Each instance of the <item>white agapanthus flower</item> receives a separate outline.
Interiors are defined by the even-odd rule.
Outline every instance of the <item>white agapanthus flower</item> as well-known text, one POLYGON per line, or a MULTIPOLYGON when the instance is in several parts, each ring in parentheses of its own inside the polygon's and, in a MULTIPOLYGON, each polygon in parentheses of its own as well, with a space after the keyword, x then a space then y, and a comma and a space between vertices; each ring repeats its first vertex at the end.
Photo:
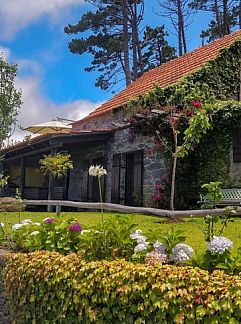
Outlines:
POLYGON ((170 260, 176 263, 182 264, 186 261, 190 260, 192 257, 194 252, 192 248, 192 247, 189 246, 183 243, 178 243, 172 250, 172 252, 170 256, 170 260))
POLYGON ((137 254, 141 252, 146 250, 148 248, 149 244, 148 242, 142 242, 144 243, 139 243, 134 249, 134 253, 137 254))
POLYGON ((39 234, 41 232, 37 231, 33 231, 33 232, 28 235, 31 236, 35 236, 39 234))
POLYGON ((153 246, 155 250, 155 252, 160 253, 164 253, 166 252, 166 248, 165 245, 157 240, 153 245, 153 246))
POLYGON ((21 220, 21 224, 27 225, 25 224, 29 225, 27 224, 32 224, 33 223, 31 219, 26 219, 22 221, 21 220))
POLYGON ((24 226, 25 226, 25 224, 17 223, 12 226, 12 230, 15 231, 19 229, 24 226))
POLYGON ((92 231, 90 230, 82 230, 81 232, 81 236, 82 235, 86 233, 90 233, 92 231))
POLYGON ((106 169, 102 168, 104 167, 100 165, 94 165, 96 166, 91 165, 89 169, 89 175, 91 176, 95 176, 100 177, 106 174, 107 174, 107 173, 106 169))
POLYGON ((212 240, 208 243, 208 247, 207 248, 209 252, 218 254, 222 254, 226 251, 232 248, 233 246, 233 242, 227 238, 226 237, 218 236, 220 237, 214 236, 212 240))

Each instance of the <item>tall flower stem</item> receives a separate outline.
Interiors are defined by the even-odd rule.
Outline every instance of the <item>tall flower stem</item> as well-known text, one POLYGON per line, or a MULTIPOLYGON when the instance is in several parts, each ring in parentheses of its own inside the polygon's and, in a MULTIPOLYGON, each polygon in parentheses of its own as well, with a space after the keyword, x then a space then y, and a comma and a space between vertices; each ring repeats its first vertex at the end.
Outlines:
POLYGON ((102 219, 102 223, 104 221, 103 206, 102 190, 101 185, 100 176, 98 176, 98 180, 99 190, 100 197, 101 209, 102 219))

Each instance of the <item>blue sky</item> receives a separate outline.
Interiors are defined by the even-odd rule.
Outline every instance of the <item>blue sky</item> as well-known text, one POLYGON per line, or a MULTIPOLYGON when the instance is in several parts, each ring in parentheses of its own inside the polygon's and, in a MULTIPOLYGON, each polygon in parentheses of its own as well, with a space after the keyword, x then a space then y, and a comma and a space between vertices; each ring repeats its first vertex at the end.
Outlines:
MULTIPOLYGON (((48 121, 58 116, 76 120, 81 118, 97 107, 104 101, 108 100, 112 95, 94 87, 96 74, 84 72, 85 66, 89 65, 90 57, 86 55, 80 56, 71 54, 68 49, 68 43, 72 36, 65 35, 63 29, 68 23, 75 24, 83 13, 87 11, 89 7, 84 0, 0 0, 0 17, 1 23, 0 50, 10 62, 17 62, 19 67, 19 75, 16 85, 23 90, 23 105, 18 118, 18 124, 24 127, 34 124, 48 121)), ((168 40, 172 46, 176 46, 176 37, 171 33, 173 29, 164 18, 154 14, 159 11, 158 0, 146 0, 145 19, 143 23, 153 26, 165 24, 170 33, 168 40)), ((199 36, 201 29, 206 27, 209 20, 207 16, 198 14, 190 19, 191 25, 188 37, 188 51, 200 46, 200 40, 199 36)), ((16 132, 16 138, 21 138, 27 133, 16 132)))

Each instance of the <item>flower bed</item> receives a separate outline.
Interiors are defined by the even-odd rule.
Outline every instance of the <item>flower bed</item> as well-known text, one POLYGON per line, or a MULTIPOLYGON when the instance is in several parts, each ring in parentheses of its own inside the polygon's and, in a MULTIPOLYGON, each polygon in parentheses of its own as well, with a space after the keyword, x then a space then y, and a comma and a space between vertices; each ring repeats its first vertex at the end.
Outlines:
POLYGON ((57 253, 40 251, 27 254, 15 254, 8 259, 5 271, 5 289, 10 301, 15 319, 20 323, 32 322, 43 323, 47 321, 54 323, 159 323, 241 323, 241 279, 236 276, 229 276, 220 271, 216 271, 210 274, 206 271, 197 268, 166 265, 157 265, 135 264, 123 260, 86 262, 81 260, 79 254, 72 254, 65 256, 57 253))

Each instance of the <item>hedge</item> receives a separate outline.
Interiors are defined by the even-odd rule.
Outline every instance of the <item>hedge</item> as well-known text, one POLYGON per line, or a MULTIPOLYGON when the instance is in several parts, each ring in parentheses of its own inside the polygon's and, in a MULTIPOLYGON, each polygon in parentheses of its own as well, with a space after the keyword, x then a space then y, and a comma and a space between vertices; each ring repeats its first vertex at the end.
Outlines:
POLYGON ((229 276, 220 271, 216 271, 211 274, 198 268, 169 266, 150 266, 143 264, 136 264, 122 260, 113 261, 83 262, 78 254, 64 256, 57 253, 40 251, 28 254, 15 254, 8 257, 5 269, 5 291, 9 299, 16 323, 151 323, 241 323, 241 279, 236 276, 229 276))

